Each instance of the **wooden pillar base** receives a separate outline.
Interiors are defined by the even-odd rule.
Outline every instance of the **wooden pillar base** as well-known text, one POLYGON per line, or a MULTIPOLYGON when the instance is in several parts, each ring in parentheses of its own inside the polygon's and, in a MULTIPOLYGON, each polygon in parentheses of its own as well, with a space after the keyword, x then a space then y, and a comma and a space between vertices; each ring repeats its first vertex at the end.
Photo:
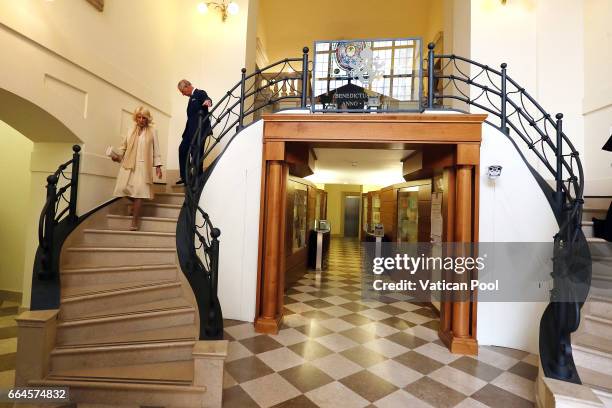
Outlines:
POLYGON ((471 337, 457 337, 453 335, 452 331, 439 331, 439 337, 444 344, 448 347, 450 352, 455 354, 472 355, 478 355, 478 344, 477 340, 471 337))
POLYGON ((283 318, 282 314, 274 319, 263 317, 258 317, 255 322, 255 330, 257 333, 268 334, 278 334, 283 318))

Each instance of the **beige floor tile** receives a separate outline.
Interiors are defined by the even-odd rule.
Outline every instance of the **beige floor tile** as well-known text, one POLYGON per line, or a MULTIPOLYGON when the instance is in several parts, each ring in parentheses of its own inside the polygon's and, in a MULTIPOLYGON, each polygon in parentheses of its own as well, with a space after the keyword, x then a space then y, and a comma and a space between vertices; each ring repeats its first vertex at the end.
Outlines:
POLYGON ((407 312, 396 316, 400 318, 416 324, 422 324, 432 320, 431 318, 412 312, 407 312))
POLYGON ((306 393, 307 397, 320 407, 325 408, 337 408, 341 407, 352 408, 360 408, 369 405, 369 402, 339 382, 334 382, 306 393))
POLYGON ((489 408, 489 406, 482 403, 471 398, 467 398, 453 408, 489 408))
POLYGON ((448 364, 456 360, 461 357, 461 355, 453 354, 447 349, 434 343, 429 343, 422 346, 416 348, 414 351, 438 361, 444 364, 448 364))
POLYGON ((366 324, 360 327, 362 329, 375 334, 377 336, 382 337, 386 337, 395 333, 399 332, 399 330, 395 328, 385 324, 378 322, 371 322, 373 323, 366 324))
POLYGON ((343 304, 348 303, 351 301, 347 299, 339 296, 329 296, 331 297, 326 297, 322 299, 322 300, 326 301, 335 305, 339 305, 343 304))
POLYGON ((304 364, 305 360, 295 353, 287 348, 284 347, 262 353, 256 356, 263 361, 267 365, 275 371, 279 371, 283 370, 302 364, 304 364))
POLYGON ((435 341, 439 339, 438 333, 434 330, 421 326, 414 326, 416 327, 409 328, 402 330, 406 333, 414 335, 420 338, 430 342, 435 341))
POLYGON ((329 355, 312 361, 312 364, 336 380, 343 378, 362 370, 362 367, 343 356, 338 354, 331 354, 329 355))
POLYGON ((295 397, 301 394, 298 389, 297 389, 281 376, 277 372, 269 375, 252 380, 241 384, 241 387, 248 393, 250 397, 262 407, 269 407, 295 397))
POLYGON ((522 361, 535 366, 539 366, 539 356, 534 354, 529 354, 525 358, 524 357, 522 361))
POLYGON ((393 393, 373 403, 375 406, 381 408, 398 408, 402 407, 419 408, 435 408, 425 402, 410 394, 403 390, 398 390, 393 393))
POLYGON ((283 306, 286 308, 290 310, 295 313, 303 313, 309 311, 315 310, 316 309, 306 304, 299 302, 301 303, 295 303, 283 306))
MULTIPOLYGON (((343 320, 336 318, 332 319, 325 320, 320 322, 321 325, 326 328, 335 332, 339 332, 347 330, 348 330, 355 327, 351 324, 343 320)), ((351 313, 347 311, 349 313, 345 313, 347 314, 351 313)))
POLYGON ((229 373, 225 372, 224 371, 223 382, 223 389, 229 388, 238 384, 237 382, 229 373))
POLYGON ((368 368, 368 370, 385 380, 393 384, 398 387, 402 388, 411 383, 421 378, 423 374, 409 368, 404 365, 393 360, 387 360, 368 368))
POLYGON ((486 382, 476 377, 470 375, 464 372, 448 366, 445 366, 429 374, 429 377, 449 387, 466 395, 471 395, 486 385, 486 382))
POLYGON ((385 356, 388 358, 392 358, 405 353, 409 351, 409 349, 394 342, 384 338, 380 338, 363 344, 363 346, 368 348, 375 352, 385 356))
POLYGON ((242 324, 236 325, 223 329, 228 333, 236 340, 240 340, 256 336, 259 334, 255 332, 254 325, 251 323, 246 323, 242 324))
POLYGON ((505 372, 490 383, 496 386, 521 397, 530 401, 534 402, 535 400, 534 382, 528 380, 520 376, 507 372, 505 372))
POLYGON ((308 319, 298 314, 293 314, 291 315, 285 316, 283 319, 283 324, 292 328, 299 327, 306 325, 309 321, 311 319, 308 319))
POLYGON ((475 358, 486 363, 503 370, 506 370, 510 368, 518 362, 518 360, 514 358, 498 353, 486 348, 480 347, 478 354, 475 358))
POLYGON ((331 350, 335 352, 340 352, 349 348, 357 346, 359 344, 346 337, 336 333, 335 333, 324 336, 315 338, 315 340, 324 346, 331 350))
POLYGON ((295 294, 289 295, 289 297, 300 302, 304 302, 317 299, 316 297, 306 293, 299 293, 295 294))
POLYGON ((340 306, 336 305, 335 306, 329 307, 322 309, 322 311, 330 315, 337 317, 344 316, 352 313, 352 311, 346 309, 340 306))
POLYGON ((285 346, 296 344, 308 340, 308 337, 293 328, 284 329, 279 331, 279 333, 275 335, 271 335, 272 338, 285 346))
POLYGON ((228 355, 226 359, 227 362, 237 360, 242 358, 251 356, 253 354, 238 341, 230 341, 228 347, 228 355))
POLYGON ((376 321, 385 319, 391 317, 391 315, 389 314, 376 309, 368 309, 358 312, 358 313, 372 320, 376 321))

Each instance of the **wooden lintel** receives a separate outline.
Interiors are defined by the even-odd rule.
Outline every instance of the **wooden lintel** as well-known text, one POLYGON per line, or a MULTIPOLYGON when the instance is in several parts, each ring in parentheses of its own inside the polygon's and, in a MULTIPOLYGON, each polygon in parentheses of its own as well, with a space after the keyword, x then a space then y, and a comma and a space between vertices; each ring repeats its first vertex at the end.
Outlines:
POLYGON ((264 137, 265 141, 298 141, 317 142, 394 143, 447 144, 470 143, 479 143, 481 139, 481 126, 487 115, 473 114, 366 114, 288 114, 286 115, 265 115, 264 137))
POLYGON ((284 161, 285 159, 285 143, 277 141, 264 142, 264 160, 269 161, 273 160, 284 161))
POLYGON ((480 160, 480 144, 467 144, 458 144, 457 146, 456 165, 478 165, 480 160))

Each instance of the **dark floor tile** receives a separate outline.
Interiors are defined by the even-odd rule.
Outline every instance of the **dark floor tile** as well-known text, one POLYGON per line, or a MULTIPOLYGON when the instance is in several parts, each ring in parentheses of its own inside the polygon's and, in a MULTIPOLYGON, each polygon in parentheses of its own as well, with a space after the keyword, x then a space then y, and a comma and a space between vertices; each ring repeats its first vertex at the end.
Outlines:
POLYGON ((448 365, 452 367, 483 380, 489 382, 496 378, 503 373, 503 370, 469 357, 461 357, 448 365))
POLYGON ((286 316, 290 315, 295 314, 295 312, 285 307, 283 307, 283 315, 286 316))
POLYGON ((386 339, 390 340, 405 347, 410 349, 414 349, 418 347, 427 343, 427 341, 415 336, 403 332, 399 332, 386 337, 386 339))
POLYGON ((310 292, 309 294, 320 299, 332 296, 334 295, 324 290, 317 290, 319 291, 310 292))
POLYGON ((434 319, 421 325, 423 326, 431 329, 437 331, 439 331, 440 325, 440 321, 437 319, 434 319))
POLYGON ((405 313, 406 311, 402 309, 390 305, 386 305, 378 308, 376 309, 391 315, 394 316, 405 313))
MULTIPOLYGON (((303 316, 310 319, 325 320, 333 318, 334 316, 328 314, 322 311, 318 310, 310 310, 310 311, 299 313, 303 316)), ((329 306, 333 306, 333 305, 326 302, 324 303, 328 303, 329 306)))
POLYGON ((368 309, 368 307, 353 301, 353 302, 346 303, 341 305, 343 307, 356 313, 357 312, 368 309))
POLYGON ((431 319, 438 319, 439 317, 438 313, 435 311, 430 307, 422 307, 424 308, 417 309, 413 311, 415 313, 431 319))
POLYGON ((467 396, 448 387, 428 377, 424 377, 410 384, 404 388, 407 392, 437 408, 450 408, 455 406, 465 399, 467 398, 467 396))
POLYGON ((289 296, 285 296, 283 300, 283 305, 287 305, 299 302, 298 300, 294 299, 293 298, 289 296))
POLYGON ((328 355, 334 352, 315 341, 307 341, 289 346, 288 348, 306 360, 311 361, 328 355))
POLYGON ((334 381, 334 379, 321 370, 309 363, 307 363, 279 372, 279 374, 299 390, 304 393, 327 384, 334 381))
POLYGON ((321 309, 329 307, 334 306, 333 304, 325 301, 321 299, 314 299, 316 300, 312 300, 304 302, 306 304, 316 309, 321 309))
POLYGON ((423 374, 428 374, 442 367, 444 365, 439 362, 421 354, 413 351, 408 352, 394 358, 394 360, 403 364, 410 368, 423 374))
POLYGON ((394 316, 387 318, 379 321, 379 322, 400 330, 403 330, 416 326, 414 323, 401 319, 395 316, 394 316))
MULTIPOLYGON (((361 293, 361 287, 345 286, 344 286, 339 289, 342 289, 348 292, 351 292, 354 294, 361 293)), ((342 295, 345 296, 347 295, 342 295)), ((350 294, 352 293, 348 293, 350 294)))
POLYGON ((318 406, 310 400, 304 395, 301 395, 283 402, 279 404, 273 406, 272 408, 315 408, 318 406))
POLYGON ((398 388, 392 384, 375 375, 368 371, 364 370, 339 380, 341 383, 370 402, 376 401, 396 391, 398 388))
POLYGON ((360 293, 348 293, 340 296, 347 299, 348 300, 355 301, 363 299, 360 293))
POLYGON ((524 362, 519 362, 507 371, 525 378, 531 381, 535 381, 538 375, 538 367, 524 362))
POLYGON ((345 315, 346 316, 341 316, 340 319, 344 320, 356 326, 361 326, 372 322, 373 321, 364 316, 354 313, 353 314, 345 315))
POLYGON ((237 325, 243 324, 246 322, 242 321, 233 319, 223 319, 223 324, 225 328, 230 327, 237 325))
POLYGON ((224 331, 223 334, 223 340, 226 340, 231 341, 235 340, 228 332, 224 331))
POLYGON ((345 357, 354 362, 365 368, 367 368, 388 359, 386 357, 362 346, 357 346, 350 349, 344 351, 340 353, 345 357))
POLYGON ((296 327, 295 329, 301 332, 310 338, 314 338, 319 337, 333 333, 332 331, 320 325, 311 323, 300 327, 296 327))
POLYGON ((356 327, 339 333, 344 336, 360 344, 362 344, 375 339, 377 336, 372 332, 364 330, 358 327, 356 327))
POLYGON ((516 395, 502 389, 491 384, 487 384, 487 385, 472 395, 471 398, 483 403, 492 407, 529 408, 534 407, 533 403, 516 395))
POLYGON ((241 383, 273 373, 274 371, 268 366, 255 356, 252 356, 240 359, 225 363, 225 370, 239 383, 241 383))
POLYGON ((240 340, 240 343, 253 353, 257 354, 276 349, 282 347, 282 344, 276 341, 269 336, 262 335, 240 340))
POLYGON ((223 404, 222 404, 224 408, 259 408, 259 405, 238 385, 223 390, 223 404))

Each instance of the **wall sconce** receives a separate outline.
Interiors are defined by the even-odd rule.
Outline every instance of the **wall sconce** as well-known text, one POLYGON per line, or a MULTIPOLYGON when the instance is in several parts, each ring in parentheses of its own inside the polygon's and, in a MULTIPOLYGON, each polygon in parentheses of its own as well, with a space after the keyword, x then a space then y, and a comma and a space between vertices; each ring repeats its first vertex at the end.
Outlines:
POLYGON ((217 2, 202 2, 198 4, 197 8, 200 13, 204 14, 208 12, 209 8, 213 8, 217 10, 221 13, 222 20, 224 23, 227 19, 228 15, 236 15, 239 11, 239 7, 237 3, 231 0, 228 4, 225 0, 221 3, 217 2))
POLYGON ((500 165, 490 165, 492 166, 488 166, 488 172, 487 170, 488 178, 493 180, 501 176, 502 166, 500 165))

